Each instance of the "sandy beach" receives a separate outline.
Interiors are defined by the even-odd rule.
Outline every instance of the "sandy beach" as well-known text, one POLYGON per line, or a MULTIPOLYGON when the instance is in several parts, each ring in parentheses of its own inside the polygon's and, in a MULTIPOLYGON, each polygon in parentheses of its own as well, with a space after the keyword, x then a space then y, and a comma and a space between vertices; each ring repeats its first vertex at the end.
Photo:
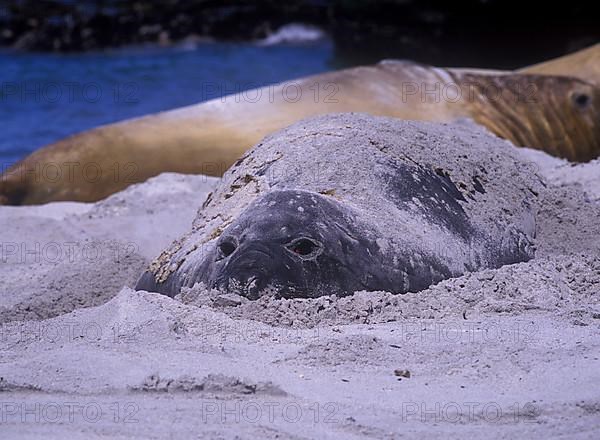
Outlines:
POLYGON ((61 202, 29 207, 0 207, 0 432, 3 438, 148 438, 267 439, 534 438, 599 438, 600 430, 600 161, 574 165, 539 152, 514 148, 524 162, 531 162, 546 185, 538 218, 536 257, 531 261, 472 273, 442 282, 416 294, 394 295, 384 292, 359 292, 346 298, 326 297, 307 300, 262 298, 256 301, 193 287, 174 298, 132 289, 141 273, 159 252, 189 229, 199 207, 219 180, 211 177, 164 174, 94 204, 61 202))

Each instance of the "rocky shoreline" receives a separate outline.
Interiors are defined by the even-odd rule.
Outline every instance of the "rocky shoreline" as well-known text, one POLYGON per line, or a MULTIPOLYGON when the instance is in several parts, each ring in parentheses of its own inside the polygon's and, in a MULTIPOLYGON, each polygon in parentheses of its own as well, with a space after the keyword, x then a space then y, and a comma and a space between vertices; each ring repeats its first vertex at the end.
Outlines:
POLYGON ((455 44, 477 44, 473 39, 488 44, 500 41, 507 45, 531 33, 545 37, 528 43, 530 48, 564 51, 599 40, 600 33, 593 19, 592 7, 579 4, 565 5, 526 6, 515 2, 476 1, 448 2, 433 0, 422 2, 411 0, 388 0, 376 3, 357 0, 322 0, 277 2, 273 1, 257 2, 242 1, 172 0, 162 2, 110 0, 86 0, 75 2, 67 0, 7 0, 0 5, 0 47, 29 51, 69 52, 94 50, 149 43, 167 45, 188 39, 203 40, 247 41, 264 39, 286 24, 301 23, 319 27, 329 34, 339 47, 373 46, 373 42, 385 40, 400 50, 404 47, 426 50, 444 45, 448 39, 455 44), (535 14, 537 20, 531 20, 531 14, 535 14))

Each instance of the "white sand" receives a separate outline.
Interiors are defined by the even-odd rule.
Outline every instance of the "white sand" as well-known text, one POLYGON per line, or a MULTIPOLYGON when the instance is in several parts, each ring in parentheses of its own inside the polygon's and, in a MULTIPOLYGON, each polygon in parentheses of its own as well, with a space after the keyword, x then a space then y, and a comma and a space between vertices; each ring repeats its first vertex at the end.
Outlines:
POLYGON ((600 438, 600 221, 600 161, 574 167, 537 152, 518 150, 523 157, 535 161, 551 190, 539 218, 537 258, 529 262, 450 279, 420 293, 394 296, 382 292, 360 293, 341 299, 241 301, 235 297, 190 288, 176 299, 129 289, 149 260, 187 229, 215 180, 201 176, 163 175, 95 204, 58 203, 39 207, 0 207, 0 240, 2 247, 0 270, 0 438, 149 438, 386 439, 409 438, 600 438), (22 243, 30 253, 19 254, 22 243))

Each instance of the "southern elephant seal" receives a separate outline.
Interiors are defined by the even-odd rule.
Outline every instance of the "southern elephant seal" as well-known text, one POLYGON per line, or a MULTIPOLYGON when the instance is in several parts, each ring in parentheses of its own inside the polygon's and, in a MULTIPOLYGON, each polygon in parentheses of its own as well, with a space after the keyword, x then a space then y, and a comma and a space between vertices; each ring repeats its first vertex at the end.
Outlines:
POLYGON ((250 147, 266 135, 306 117, 335 112, 360 112, 403 119, 448 122, 463 118, 471 118, 516 145, 536 148, 573 161, 586 161, 600 155, 600 91, 588 83, 572 78, 435 68, 410 62, 386 61, 375 65, 330 72, 214 100, 187 107, 97 128, 65 139, 35 152, 6 171, 0 178, 0 204, 37 204, 60 200, 95 201, 162 172, 199 173, 219 176, 250 147))
POLYGON ((201 283, 210 288, 236 292, 253 299, 268 294, 286 297, 311 297, 329 294, 346 295, 358 290, 384 290, 397 293, 421 290, 438 281, 470 271, 524 261, 532 258, 538 194, 543 187, 532 167, 518 159, 508 144, 472 125, 445 125, 355 114, 323 116, 300 122, 269 137, 252 149, 230 169, 199 211, 191 232, 163 252, 140 278, 136 288, 175 296, 182 288, 201 283))

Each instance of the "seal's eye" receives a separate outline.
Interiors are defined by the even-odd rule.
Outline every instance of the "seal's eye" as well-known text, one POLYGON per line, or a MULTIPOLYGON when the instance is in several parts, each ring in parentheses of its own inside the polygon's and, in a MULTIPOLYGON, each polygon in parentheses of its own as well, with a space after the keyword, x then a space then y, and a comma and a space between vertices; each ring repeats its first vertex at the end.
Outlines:
POLYGON ((311 257, 315 256, 319 254, 322 248, 321 244, 314 240, 308 238, 302 237, 294 240, 286 246, 288 250, 301 257, 311 257))
POLYGON ((572 97, 573 101, 578 108, 583 109, 587 108, 588 106, 591 102, 591 100, 590 96, 584 93, 575 93, 572 97))
POLYGON ((224 239, 218 246, 220 255, 218 255, 222 258, 224 258, 230 256, 235 251, 237 247, 237 243, 232 239, 224 239))

